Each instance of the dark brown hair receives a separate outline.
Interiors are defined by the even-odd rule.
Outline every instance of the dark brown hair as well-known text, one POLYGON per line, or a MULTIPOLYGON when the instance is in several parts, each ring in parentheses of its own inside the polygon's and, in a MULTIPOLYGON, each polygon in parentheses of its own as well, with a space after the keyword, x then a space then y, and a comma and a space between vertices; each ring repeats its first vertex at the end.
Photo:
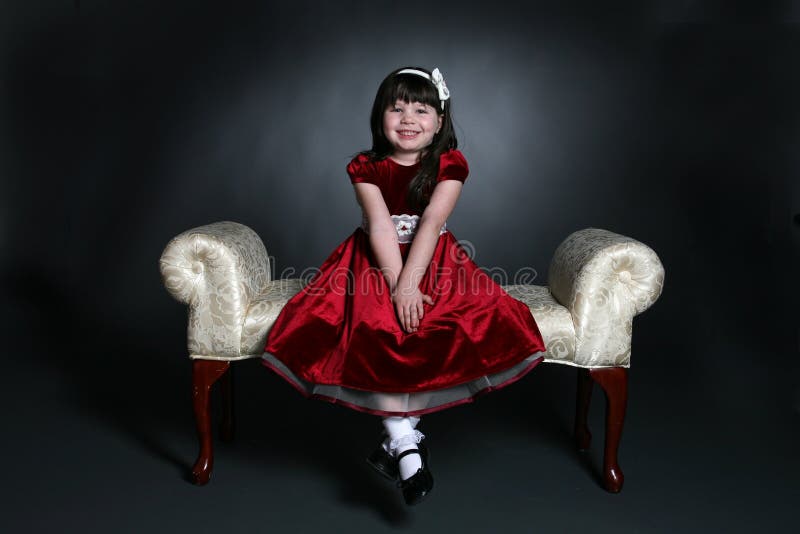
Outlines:
POLYGON ((438 94, 438 90, 430 80, 413 73, 398 74, 402 69, 411 68, 431 74, 429 70, 418 67, 403 67, 394 71, 385 78, 379 87, 372 108, 370 120, 373 144, 371 149, 361 153, 373 160, 382 160, 391 155, 394 149, 383 131, 383 112, 398 100, 408 103, 418 102, 432 106, 442 118, 442 125, 438 133, 434 135, 431 145, 422 154, 419 171, 409 185, 408 200, 411 207, 422 212, 427 205, 434 188, 439 170, 439 160, 441 155, 448 150, 457 148, 457 141, 453 127, 450 99, 444 101, 444 108, 438 94))

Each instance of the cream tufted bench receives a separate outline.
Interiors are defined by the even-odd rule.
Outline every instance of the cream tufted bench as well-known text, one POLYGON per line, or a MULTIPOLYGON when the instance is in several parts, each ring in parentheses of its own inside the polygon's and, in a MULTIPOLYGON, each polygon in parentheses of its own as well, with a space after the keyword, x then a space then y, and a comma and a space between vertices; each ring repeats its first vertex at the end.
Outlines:
MULTIPOLYGON (((502 286, 508 293, 528 305, 542 333, 547 349, 544 361, 578 367, 578 378, 575 437, 579 449, 589 448, 591 436, 586 422, 592 386, 596 381, 606 393, 607 405, 603 478, 608 491, 619 492, 623 484, 623 474, 618 464, 617 454, 627 402, 627 371, 629 367, 633 317, 653 304, 663 289, 664 271, 658 256, 647 246, 633 239, 604 230, 591 228, 573 232, 556 250, 550 266, 549 287, 523 284, 502 286)), ((170 241, 159 260, 162 278, 168 291, 179 301, 189 305, 188 348, 193 364, 193 400, 201 450, 192 471, 193 481, 201 486, 209 481, 213 462, 208 393, 214 383, 220 380, 223 394, 222 438, 230 441, 233 433, 232 383, 230 369, 232 361, 261 357, 268 332, 286 302, 304 286, 301 279, 272 280, 269 259, 261 239, 249 227, 233 222, 218 222, 183 232, 170 241)))

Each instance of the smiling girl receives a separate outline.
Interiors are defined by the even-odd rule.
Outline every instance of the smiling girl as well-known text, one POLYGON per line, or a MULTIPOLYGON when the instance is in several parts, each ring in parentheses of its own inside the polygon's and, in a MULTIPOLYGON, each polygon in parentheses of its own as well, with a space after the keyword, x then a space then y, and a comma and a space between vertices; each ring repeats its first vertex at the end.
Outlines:
POLYGON ((475 395, 498 389, 519 379, 542 360, 545 345, 527 305, 511 297, 474 263, 445 224, 455 207, 468 173, 467 161, 458 149, 452 122, 450 94, 440 72, 415 67, 395 70, 381 82, 371 111, 372 148, 357 155, 346 168, 362 211, 362 225, 333 251, 307 286, 287 303, 269 333, 263 362, 304 394, 382 417, 386 438, 367 460, 378 473, 397 482, 408 505, 417 504, 429 494, 434 483, 427 461, 427 450, 420 442, 424 436, 416 427, 420 416, 474 400, 475 395))

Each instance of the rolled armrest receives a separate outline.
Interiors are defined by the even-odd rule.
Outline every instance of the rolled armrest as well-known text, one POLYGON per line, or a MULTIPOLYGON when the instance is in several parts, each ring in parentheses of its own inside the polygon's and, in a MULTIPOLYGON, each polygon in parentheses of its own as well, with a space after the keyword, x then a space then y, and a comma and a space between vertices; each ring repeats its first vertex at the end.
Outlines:
POLYGON ((576 347, 575 364, 586 367, 607 367, 616 366, 629 367, 632 326, 632 318, 650 307, 661 294, 664 281, 664 268, 655 252, 639 241, 601 229, 588 228, 573 233, 557 248, 550 266, 548 284, 554 298, 571 311, 576 335, 576 347))
POLYGON ((269 259, 262 241, 252 229, 239 223, 224 221, 199 227, 183 232, 171 240, 163 252, 160 261, 160 269, 163 283, 170 294, 179 301, 189 305, 188 348, 191 356, 235 357, 240 355, 243 323, 249 303, 265 290, 266 285, 271 279, 269 259))

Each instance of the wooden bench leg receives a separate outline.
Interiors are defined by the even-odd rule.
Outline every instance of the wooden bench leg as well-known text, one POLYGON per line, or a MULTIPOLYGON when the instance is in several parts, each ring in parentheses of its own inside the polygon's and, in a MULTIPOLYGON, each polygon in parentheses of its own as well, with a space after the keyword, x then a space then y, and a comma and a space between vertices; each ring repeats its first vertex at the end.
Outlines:
POLYGON ((618 463, 618 450, 622 432, 627 402, 627 369, 619 367, 615 368, 590 369, 589 373, 592 379, 600 385, 606 394, 606 421, 605 444, 603 475, 605 486, 608 492, 617 493, 622 489, 624 478, 623 473, 618 463))
POLYGON ((193 386, 192 391, 194 411, 200 447, 199 455, 192 469, 192 482, 197 485, 205 485, 209 480, 213 464, 213 453, 209 404, 210 389, 215 382, 229 369, 230 365, 228 361, 193 360, 193 386))

